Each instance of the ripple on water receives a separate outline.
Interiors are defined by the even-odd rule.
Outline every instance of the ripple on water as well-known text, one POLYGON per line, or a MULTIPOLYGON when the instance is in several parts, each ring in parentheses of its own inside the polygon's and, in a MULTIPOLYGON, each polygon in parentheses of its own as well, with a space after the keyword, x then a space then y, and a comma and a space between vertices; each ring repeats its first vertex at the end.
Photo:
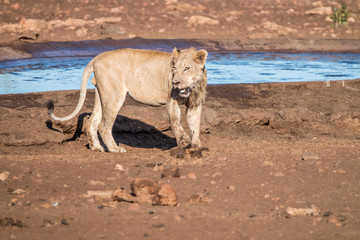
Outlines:
MULTIPOLYGON (((253 52, 210 52, 207 60, 208 80, 209 84, 251 83, 274 82, 315 81, 342 80, 360 78, 360 54, 316 53, 275 53, 253 52)), ((26 59, 1 62, 0 69, 0 94, 34 92, 56 90, 62 90, 79 89, 82 73, 87 64, 93 56, 78 57, 71 56, 71 51, 69 54, 62 57, 38 58, 26 59)), ((88 88, 94 88, 89 80, 88 88)), ((50 52, 47 56, 51 56, 50 52)))

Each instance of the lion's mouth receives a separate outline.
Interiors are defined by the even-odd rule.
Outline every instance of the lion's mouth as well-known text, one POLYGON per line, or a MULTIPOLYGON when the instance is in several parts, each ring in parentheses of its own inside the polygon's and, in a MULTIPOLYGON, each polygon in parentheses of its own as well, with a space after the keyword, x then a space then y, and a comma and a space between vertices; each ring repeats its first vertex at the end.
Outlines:
POLYGON ((182 97, 188 97, 190 94, 190 87, 186 87, 188 88, 180 89, 179 90, 179 95, 182 97))

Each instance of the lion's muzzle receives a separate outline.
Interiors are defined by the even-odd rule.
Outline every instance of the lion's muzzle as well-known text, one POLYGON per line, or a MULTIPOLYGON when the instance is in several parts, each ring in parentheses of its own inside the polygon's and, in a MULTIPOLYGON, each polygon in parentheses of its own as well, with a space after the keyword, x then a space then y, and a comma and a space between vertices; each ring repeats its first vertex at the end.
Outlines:
POLYGON ((186 87, 188 88, 180 89, 179 90, 179 95, 182 97, 189 97, 190 93, 190 87, 186 87))
POLYGON ((184 97, 184 98, 189 97, 191 90, 191 88, 189 87, 182 86, 186 84, 181 84, 181 82, 179 81, 173 81, 173 89, 175 89, 179 96, 184 97))

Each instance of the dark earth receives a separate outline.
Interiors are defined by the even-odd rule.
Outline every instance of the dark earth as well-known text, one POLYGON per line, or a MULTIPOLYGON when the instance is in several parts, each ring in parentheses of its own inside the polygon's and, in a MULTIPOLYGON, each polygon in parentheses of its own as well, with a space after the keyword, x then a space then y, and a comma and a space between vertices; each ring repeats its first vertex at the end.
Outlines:
MULTIPOLYGON (((49 120, 46 108, 47 100, 54 99, 56 107, 55 114, 63 116, 73 111, 78 101, 79 91, 63 91, 0 95, 0 239, 360 239, 360 80, 319 82, 298 83, 277 83, 222 85, 212 85, 207 88, 208 94, 202 114, 201 141, 207 149, 201 158, 191 157, 189 153, 182 159, 171 156, 171 151, 176 148, 176 142, 169 125, 165 107, 151 107, 140 104, 128 98, 120 112, 113 130, 115 140, 126 148, 127 153, 102 153, 88 150, 85 127, 93 106, 94 90, 89 90, 83 110, 77 118, 64 123, 49 120), (179 202, 178 206, 158 206, 150 204, 112 201, 111 192, 120 186, 131 193, 130 183, 137 178, 148 178, 155 182, 170 184, 176 193, 179 202)), ((233 42, 240 46, 239 41, 270 49, 282 49, 281 43, 291 43, 287 50, 300 50, 296 44, 302 41, 326 43, 320 47, 335 51, 343 51, 339 46, 345 46, 348 52, 359 52, 359 1, 345 1, 354 19, 346 26, 336 27, 326 20, 326 15, 310 15, 304 13, 320 5, 335 7, 334 1, 287 1, 283 0, 255 1, 163 1, 21 1, 3 0, 0 5, 1 49, 6 49, 7 56, 24 57, 15 54, 17 50, 36 49, 38 42, 98 40, 110 37, 114 39, 131 39, 135 37, 159 39, 197 39, 233 42), (49 26, 48 21, 57 20, 82 19, 88 21, 104 17, 121 17, 98 22, 69 21, 69 25, 49 26), (201 25, 187 22, 194 14, 217 20, 201 25), (292 29, 270 28, 265 22, 274 23, 292 29), (27 19, 39 19, 43 21, 30 28, 27 19)), ((302 44, 310 51, 308 44, 302 44)))

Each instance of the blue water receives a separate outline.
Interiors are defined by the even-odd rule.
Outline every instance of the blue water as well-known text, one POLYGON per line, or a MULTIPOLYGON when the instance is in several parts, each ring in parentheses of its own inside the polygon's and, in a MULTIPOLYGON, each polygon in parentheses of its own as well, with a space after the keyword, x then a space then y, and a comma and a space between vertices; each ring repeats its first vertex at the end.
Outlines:
MULTIPOLYGON (((208 84, 250 83, 279 82, 314 81, 323 81, 356 79, 360 79, 360 54, 320 53, 275 53, 253 52, 210 52, 208 58, 206 66, 208 71, 208 84)), ((94 56, 88 57, 65 57, 37 58, 17 60, 0 62, 0 94, 37 92, 46 91, 79 89, 82 73, 86 65, 94 56)), ((89 80, 88 88, 94 88, 89 80)))

